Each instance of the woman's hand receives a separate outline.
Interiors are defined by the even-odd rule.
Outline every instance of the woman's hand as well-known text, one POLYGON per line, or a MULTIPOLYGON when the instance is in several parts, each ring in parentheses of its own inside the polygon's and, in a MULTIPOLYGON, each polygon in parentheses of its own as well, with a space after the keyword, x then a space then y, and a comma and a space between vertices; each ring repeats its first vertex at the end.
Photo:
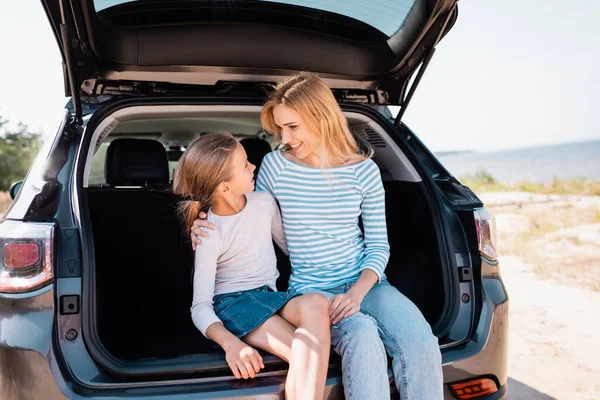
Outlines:
POLYGON ((226 360, 235 377, 241 379, 255 378, 257 373, 264 367, 263 360, 257 350, 236 338, 231 344, 225 346, 224 349, 226 353, 226 360))
POLYGON ((201 237, 208 237, 208 232, 201 228, 206 228, 214 230, 217 229, 215 225, 207 221, 206 222, 207 214, 200 211, 199 218, 194 221, 193 224, 190 235, 191 235, 192 246, 195 251, 196 249, 196 245, 202 243, 201 237))
POLYGON ((360 311, 360 305, 367 294, 372 288, 379 278, 377 274, 373 270, 365 269, 361 273, 358 279, 352 287, 345 293, 334 296, 330 300, 330 319, 333 326, 343 319, 348 317, 360 311))
POLYGON ((338 294, 330 299, 330 305, 329 309, 330 315, 330 320, 333 326, 344 318, 346 318, 360 311, 360 307, 363 297, 360 296, 354 293, 349 290, 347 293, 338 294))

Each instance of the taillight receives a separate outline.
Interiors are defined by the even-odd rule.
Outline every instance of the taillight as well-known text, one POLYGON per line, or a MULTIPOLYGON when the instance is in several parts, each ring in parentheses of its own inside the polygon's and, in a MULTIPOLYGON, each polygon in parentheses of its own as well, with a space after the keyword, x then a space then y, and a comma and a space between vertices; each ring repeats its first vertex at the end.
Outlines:
POLYGON ((485 208, 482 208, 474 211, 475 220, 478 239, 479 250, 482 255, 491 260, 496 260, 498 256, 497 251, 497 235, 495 218, 489 210, 485 208))
POLYGON ((53 278, 53 256, 52 252, 53 246, 53 235, 54 223, 44 223, 5 221, 0 224, 0 292, 9 293, 20 293, 37 289, 51 282, 53 278))
POLYGON ((498 391, 496 384, 493 380, 486 378, 481 379, 475 379, 470 381, 449 385, 452 393, 454 397, 462 400, 473 399, 495 393, 498 391))

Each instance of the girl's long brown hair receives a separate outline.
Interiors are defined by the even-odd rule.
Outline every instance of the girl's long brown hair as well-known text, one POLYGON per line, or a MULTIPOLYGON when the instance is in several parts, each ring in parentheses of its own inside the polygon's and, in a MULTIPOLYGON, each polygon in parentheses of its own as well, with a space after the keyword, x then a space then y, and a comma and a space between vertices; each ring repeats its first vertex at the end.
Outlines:
POLYGON ((189 145, 179 160, 174 173, 173 182, 173 192, 187 199, 179 202, 177 213, 188 234, 191 230, 194 220, 198 218, 200 211, 207 211, 213 203, 215 193, 219 185, 223 182, 230 180, 232 169, 232 156, 238 144, 237 140, 230 133, 212 133, 198 138, 189 145))
POLYGON ((321 168, 327 169, 330 165, 329 154, 338 160, 343 160, 348 163, 357 162, 372 157, 373 153, 369 147, 366 152, 361 149, 351 132, 347 122, 331 90, 324 81, 317 76, 307 72, 302 72, 289 78, 275 86, 264 106, 261 113, 261 123, 266 131, 281 136, 281 131, 274 121, 273 111, 276 106, 283 105, 297 112, 312 131, 319 134, 321 141, 321 168))

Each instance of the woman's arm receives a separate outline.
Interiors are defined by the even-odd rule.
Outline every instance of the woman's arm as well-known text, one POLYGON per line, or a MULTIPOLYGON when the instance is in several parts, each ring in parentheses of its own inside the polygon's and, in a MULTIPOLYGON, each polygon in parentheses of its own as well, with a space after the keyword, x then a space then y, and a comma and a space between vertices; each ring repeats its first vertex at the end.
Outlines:
MULTIPOLYGON (((256 180, 255 191, 267 191, 274 197, 275 197, 273 188, 279 174, 283 168, 281 162, 276 160, 276 154, 268 153, 264 158, 256 180)), ((210 235, 206 229, 215 230, 215 226, 206 220, 206 214, 201 212, 198 219, 194 221, 191 234, 190 233, 193 250, 196 250, 196 246, 203 243, 201 238, 206 238, 210 235)))
POLYGON ((356 172, 363 189, 363 200, 361 204, 361 214, 363 223, 365 252, 360 275, 356 283, 349 289, 347 293, 335 296, 330 300, 330 315, 332 323, 334 324, 360 310, 360 304, 366 295, 376 283, 380 281, 389 260, 389 245, 387 237, 387 230, 385 210, 385 194, 379 170, 375 163, 371 161, 364 164, 361 169, 356 172))
POLYGON ((208 231, 207 233, 206 229, 216 230, 216 226, 208 221, 206 220, 207 214, 200 211, 198 219, 194 220, 193 225, 191 231, 191 239, 193 250, 196 250, 196 246, 203 243, 201 237, 208 238, 209 236, 208 231))
POLYGON ((365 248, 364 259, 361 268, 362 271, 371 270, 377 275, 379 281, 383 275, 388 262, 390 253, 387 233, 387 229, 385 209, 385 194, 379 170, 373 161, 366 163, 364 170, 356 172, 363 186, 363 200, 361 204, 361 213, 364 231, 364 242, 365 248))
POLYGON ((330 305, 329 310, 331 323, 335 325, 344 318, 346 318, 360 311, 360 305, 365 296, 378 281, 379 277, 372 269, 364 269, 361 273, 356 283, 346 292, 335 296, 330 299, 330 305))

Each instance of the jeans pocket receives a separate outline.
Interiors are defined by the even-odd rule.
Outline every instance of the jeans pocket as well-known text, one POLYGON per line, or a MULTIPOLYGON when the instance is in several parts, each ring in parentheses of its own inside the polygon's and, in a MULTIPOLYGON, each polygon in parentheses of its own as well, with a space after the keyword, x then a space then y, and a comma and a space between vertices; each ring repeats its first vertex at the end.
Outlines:
POLYGON ((242 292, 236 292, 234 293, 230 293, 222 294, 215 296, 213 300, 215 313, 217 314, 231 304, 238 298, 242 295, 242 292))

